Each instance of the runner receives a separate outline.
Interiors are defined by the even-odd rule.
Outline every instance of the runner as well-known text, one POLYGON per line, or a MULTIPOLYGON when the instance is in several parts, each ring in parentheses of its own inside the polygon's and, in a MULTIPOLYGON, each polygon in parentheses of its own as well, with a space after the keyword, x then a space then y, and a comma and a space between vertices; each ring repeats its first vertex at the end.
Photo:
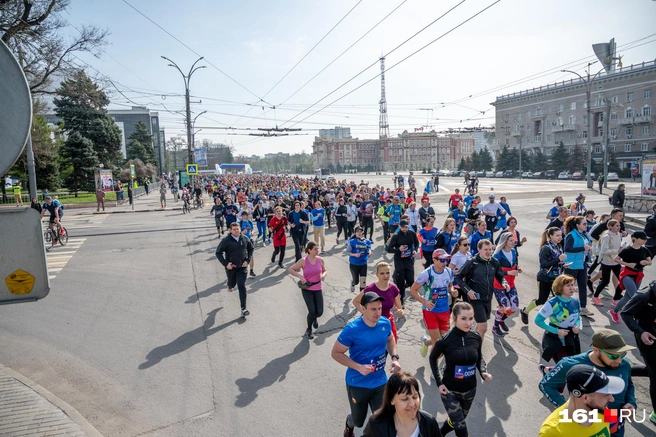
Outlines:
MULTIPOLYGON (((252 235, 252 232, 254 228, 254 224, 249 218, 248 212, 245 211, 241 213, 241 220, 238 222, 239 224, 242 235, 246 236, 251 242, 252 245, 254 246, 252 235)), ((254 257, 251 257, 249 265, 250 269, 250 276, 255 277, 256 275, 254 271, 254 257)))
POLYGON ((314 335, 311 328, 318 329, 318 323, 317 319, 322 316, 324 308, 324 304, 322 292, 322 284, 327 274, 324 261, 319 255, 319 248, 317 243, 311 241, 307 243, 305 249, 306 257, 298 261, 288 269, 289 274, 299 279, 299 286, 301 289, 302 295, 308 310, 307 321, 307 328, 304 335, 306 339, 313 339, 314 335), (303 270, 302 276, 298 271, 303 270))
POLYGON ((476 226, 478 231, 474 233, 469 237, 471 253, 474 257, 478 252, 479 242, 483 240, 488 240, 492 245, 492 235, 487 229, 487 223, 483 220, 479 220, 476 226))
POLYGON ((235 221, 229 228, 229 235, 223 238, 219 244, 215 253, 218 260, 225 268, 228 281, 228 291, 232 292, 236 284, 238 288, 241 311, 242 318, 251 314, 246 307, 247 293, 246 288, 247 268, 253 255, 253 246, 250 239, 241 234, 240 226, 235 221))
POLYGON ((436 384, 448 416, 440 431, 445 436, 455 429, 456 437, 466 437, 470 436, 465 420, 473 403, 476 393, 477 378, 476 373, 477 368, 484 382, 491 382, 492 376, 487 371, 486 363, 482 355, 482 337, 476 332, 470 330, 474 319, 474 310, 470 304, 465 302, 458 302, 453 307, 452 319, 455 326, 435 343, 430 355, 429 361, 436 384), (446 367, 443 376, 439 371, 437 362, 440 355, 444 355, 446 367))
POLYGON ((656 425, 656 326, 653 321, 656 320, 656 284, 652 283, 647 292, 642 293, 638 293, 628 301, 628 303, 621 312, 622 319, 628 328, 634 333, 634 337, 640 353, 646 366, 647 374, 650 380, 649 391, 652 407, 652 411, 649 420, 656 425))
POLYGON ((302 209, 301 201, 294 201, 294 210, 289 213, 287 218, 290 226, 290 234, 293 240, 295 248, 295 262, 299 261, 302 257, 302 252, 305 245, 306 233, 306 228, 310 223, 308 215, 306 211, 302 209))
POLYGON ((500 204, 495 202, 495 193, 490 193, 488 197, 490 201, 482 206, 482 213, 485 219, 486 225, 487 223, 487 228, 490 233, 492 237, 490 240, 493 241, 493 235, 498 221, 497 217, 498 215, 505 216, 506 212, 500 204))
POLYGON ((435 219, 432 217, 428 217, 426 224, 418 233, 418 238, 421 242, 421 251, 425 262, 421 264, 425 268, 427 268, 433 264, 432 257, 433 251, 435 250, 436 240, 438 233, 438 229, 433 227, 435 219))
POLYGON ((546 219, 550 222, 557 218, 559 215, 559 208, 564 206, 564 202, 562 197, 561 196, 557 196, 553 199, 552 203, 554 203, 557 205, 550 209, 546 216, 546 219))
POLYGON ((325 224, 326 210, 322 206, 321 202, 317 201, 316 200, 315 205, 310 214, 311 222, 312 220, 313 230, 314 242, 318 244, 321 242, 321 253, 325 252, 324 251, 325 243, 325 224))
POLYGON ((463 200, 463 198, 460 194, 460 190, 461 189, 457 188, 454 191, 456 192, 450 196, 449 199, 448 204, 448 208, 449 210, 453 210, 457 209, 457 205, 463 200))
POLYGON ((570 215, 575 216, 579 215, 582 216, 586 216, 587 209, 584 204, 586 197, 581 193, 575 198, 575 202, 571 204, 570 209, 570 215))
POLYGON ((598 306, 605 306, 599 297, 602 290, 611 282, 611 273, 619 279, 621 266, 615 261, 621 247, 620 223, 616 220, 609 220, 606 225, 608 230, 603 235, 600 240, 599 249, 600 262, 601 266, 602 278, 591 300, 592 304, 598 306))
POLYGON ((440 248, 444 250, 450 254, 460 235, 458 233, 456 229, 456 223, 455 219, 451 218, 447 218, 445 221, 443 226, 436 238, 435 248, 440 248))
POLYGON ((367 230, 369 230, 369 240, 373 241, 374 224, 373 217, 375 209, 375 204, 370 198, 369 193, 364 193, 364 199, 361 203, 359 208, 361 216, 361 225, 364 229, 364 237, 366 238, 367 234, 367 230))
POLYGON ((400 203, 399 197, 395 195, 392 199, 392 204, 387 207, 385 211, 389 218, 389 230, 388 235, 392 235, 398 228, 401 220, 401 216, 403 212, 403 208, 400 203))
POLYGON ((367 285, 364 290, 355 297, 352 302, 355 308, 362 313, 361 301, 365 293, 373 292, 385 299, 382 303, 382 316, 388 318, 391 324, 392 332, 394 336, 395 342, 399 342, 396 329, 395 318, 391 310, 393 307, 397 318, 404 318, 404 312, 400 297, 400 293, 398 287, 394 284, 390 282, 391 274, 391 266, 385 262, 379 262, 376 267, 376 275, 378 281, 367 285))
POLYGON ((465 205, 462 201, 458 205, 458 209, 453 211, 452 214, 453 218, 456 222, 456 231, 461 234, 467 231, 463 230, 463 229, 468 217, 467 213, 465 211, 465 205))
POLYGON ((420 226, 421 222, 419 211, 416 206, 416 202, 412 201, 409 205, 408 209, 405 210, 405 214, 407 214, 409 223, 413 231, 417 233, 420 226))
POLYGON ((355 235, 347 241, 347 253, 349 256, 349 266, 351 274, 351 284, 350 291, 355 292, 355 285, 359 284, 360 293, 364 290, 366 286, 367 266, 368 260, 371 255, 371 250, 372 242, 363 236, 364 232, 363 228, 360 226, 355 226, 355 235))
POLYGON ((420 273, 410 289, 411 295, 422 304, 422 314, 429 336, 422 335, 420 352, 422 357, 426 356, 430 345, 432 345, 449 330, 450 311, 449 306, 449 294, 454 298, 458 295, 453 287, 454 279, 453 271, 447 267, 452 256, 442 249, 436 249, 432 255, 433 264, 420 273), (421 297, 418 291, 423 288, 421 297))
POLYGON ((350 239, 353 234, 355 226, 358 216, 358 209, 355 204, 355 200, 352 196, 351 198, 349 198, 346 206, 347 212, 347 218, 346 235, 345 240, 350 239))
POLYGON ((495 314, 495 321, 492 330, 493 334, 499 336, 503 336, 510 331, 505 322, 506 319, 517 311, 519 306, 519 299, 515 283, 515 277, 521 273, 522 269, 518 267, 518 256, 515 247, 515 242, 513 234, 506 233, 501 236, 499 243, 496 247, 494 257, 498 260, 505 275, 509 289, 503 287, 495 277, 494 282, 494 294, 498 304, 498 308, 495 314))
POLYGON ((256 206, 253 211, 253 219, 257 226, 258 234, 257 238, 255 242, 262 240, 263 247, 266 246, 267 238, 266 232, 267 230, 267 213, 262 200, 258 200, 256 206))
POLYGON ((565 267, 569 265, 564 263, 568 256, 565 255, 562 243, 562 231, 556 227, 552 227, 545 230, 542 234, 540 243, 539 262, 539 269, 537 274, 538 288, 538 298, 531 301, 528 306, 523 308, 520 313, 522 322, 526 325, 530 322, 528 314, 536 307, 545 304, 550 295, 552 289, 552 285, 556 278, 562 274, 565 267))
POLYGON ((641 231, 637 231, 632 234, 632 244, 621 250, 615 260, 623 267, 619 275, 620 283, 615 291, 615 295, 611 304, 612 308, 608 311, 614 323, 620 323, 619 314, 632 297, 637 293, 644 276, 644 267, 652 265, 652 261, 649 250, 643 246, 647 240, 647 236, 645 232, 641 231), (622 290, 625 290, 624 296, 622 298, 622 290))
POLYGON ((426 228, 429 217, 435 218, 436 214, 428 199, 422 199, 421 204, 423 205, 419 208, 419 212, 421 221, 421 226, 426 228))
POLYGON ((462 293, 466 293, 473 308, 476 323, 476 330, 483 339, 487 329, 487 323, 491 314, 491 300, 494 294, 494 278, 499 282, 506 292, 510 292, 510 287, 507 283, 499 262, 492 256, 493 246, 489 240, 481 240, 478 244, 478 254, 466 263, 455 276, 455 280, 462 293))
POLYGON ((586 288, 587 278, 587 268, 585 264, 585 254, 590 251, 591 247, 589 238, 585 232, 587 228, 585 217, 580 216, 568 217, 565 223, 566 236, 564 240, 564 250, 569 265, 565 267, 564 273, 570 275, 576 279, 578 287, 579 300, 581 304, 581 309, 580 314, 585 317, 591 317, 592 313, 586 308, 587 298, 587 292, 586 288))
POLYGON ((614 400, 614 396, 624 390, 624 381, 618 377, 608 376, 600 370, 592 366, 581 364, 571 368, 567 374, 565 382, 570 393, 568 401, 562 405, 549 415, 540 428, 539 437, 600 436, 606 436, 610 434, 609 424, 604 421, 603 410, 614 400), (582 411, 590 414, 585 414, 587 420, 583 423, 573 421, 572 418, 576 411, 582 411), (591 415, 596 411, 596 417, 591 415), (564 417, 570 419, 565 422, 564 417))
MULTIPOLYGON (((215 204, 211 207, 210 215, 213 215, 215 219, 215 224, 217 228, 218 238, 222 238, 220 237, 223 236, 224 214, 224 207, 222 203, 220 198, 217 197, 215 200, 215 204)), ((186 198, 183 202, 187 202, 186 198)), ((183 197, 186 195, 183 193, 183 197)))
POLYGON ((338 206, 335 212, 337 231, 336 240, 336 244, 339 244, 339 238, 343 230, 345 239, 348 239, 347 232, 347 208, 343 197, 339 197, 338 202, 338 206))
POLYGON ((362 315, 345 326, 336 341, 331 352, 331 357, 346 368, 346 387, 351 413, 347 415, 343 437, 355 437, 354 428, 363 426, 367 413, 368 406, 373 413, 382 406, 383 396, 387 379, 385 368, 388 353, 392 361, 389 369, 391 373, 399 372, 401 368, 389 319, 382 317, 382 302, 386 299, 373 292, 367 292, 361 299, 362 315))
POLYGON ((452 257, 451 262, 449 266, 454 272, 454 274, 458 273, 461 268, 468 260, 472 258, 469 248, 470 244, 467 236, 461 236, 458 240, 453 249, 451 253, 452 257))
POLYGON ((502 235, 508 232, 512 234, 514 238, 515 242, 515 248, 521 247, 527 240, 526 237, 521 237, 521 236, 518 230, 516 230, 517 220, 515 217, 509 217, 507 220, 507 227, 501 231, 497 238, 494 244, 498 244, 500 239, 502 235))
POLYGON ((280 254, 278 266, 283 269, 283 260, 285 255, 286 243, 286 227, 289 222, 286 216, 282 215, 282 209, 279 205, 274 208, 274 217, 269 220, 269 225, 270 234, 273 239, 274 250, 271 259, 271 264, 275 263, 275 259, 278 254, 280 254))
POLYGON ((232 203, 231 197, 227 197, 225 200, 224 215, 225 217, 226 229, 230 230, 229 229, 232 224, 237 221, 237 215, 239 211, 238 207, 232 203))
POLYGON ((478 202, 474 199, 469 207, 467 211, 467 234, 471 236, 476 232, 477 228, 477 224, 479 220, 480 216, 480 211, 478 208, 478 202))
POLYGON ((387 248, 387 253, 394 253, 394 264, 395 268, 394 275, 394 281, 400 291, 401 300, 404 306, 405 298, 405 289, 414 282, 414 262, 417 248, 420 246, 416 235, 413 231, 409 229, 409 223, 403 219, 400 223, 400 232, 394 234, 391 239, 387 248))

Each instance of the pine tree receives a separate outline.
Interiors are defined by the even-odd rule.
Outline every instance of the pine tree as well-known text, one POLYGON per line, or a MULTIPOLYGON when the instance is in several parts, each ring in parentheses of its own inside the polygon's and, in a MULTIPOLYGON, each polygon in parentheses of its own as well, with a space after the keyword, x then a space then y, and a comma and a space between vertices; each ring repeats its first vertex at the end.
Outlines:
POLYGON ((484 149, 479 152, 479 163, 481 170, 486 170, 484 171, 492 170, 494 162, 493 158, 487 146, 484 149))
POLYGON ((90 140, 84 137, 78 132, 73 132, 69 136, 60 149, 60 155, 64 164, 69 166, 70 171, 65 181, 70 191, 74 192, 76 198, 78 195, 78 191, 93 191, 95 188, 94 171, 99 165, 98 159, 90 140))
POLYGON ((585 158, 583 154, 580 146, 576 146, 572 152, 569 157, 567 170, 572 173, 584 170, 585 166, 585 158))
POLYGON ((483 170, 481 168, 480 156, 478 152, 474 151, 471 156, 472 168, 473 166, 472 170, 479 171, 483 170))
POLYGON ((465 170, 466 165, 465 158, 463 157, 461 157, 461 160, 458 166, 458 170, 460 171, 465 170))
POLYGON ((499 171, 513 170, 512 161, 511 163, 509 149, 507 145, 504 145, 501 150, 496 162, 496 170, 499 171))
POLYGON ((128 160, 132 160, 137 159, 145 163, 149 162, 148 157, 149 159, 148 153, 145 146, 139 141, 133 140, 128 146, 126 150, 126 156, 128 160))
POLYGON ((127 158, 130 159, 139 158, 145 163, 156 163, 155 151, 153 145, 153 135, 151 135, 146 124, 142 121, 138 121, 135 125, 133 133, 129 136, 128 149, 134 141, 140 143, 141 147, 138 147, 139 149, 143 148, 143 155, 132 155, 127 154, 127 158))
POLYGON ((533 155, 532 166, 533 172, 537 172, 549 170, 549 164, 548 157, 543 153, 541 149, 538 149, 536 153, 533 155))
POLYGON ((570 158, 570 155, 566 149, 562 141, 561 141, 558 147, 555 149, 551 160, 552 164, 552 168, 558 173, 564 171, 568 168, 568 162, 570 158))

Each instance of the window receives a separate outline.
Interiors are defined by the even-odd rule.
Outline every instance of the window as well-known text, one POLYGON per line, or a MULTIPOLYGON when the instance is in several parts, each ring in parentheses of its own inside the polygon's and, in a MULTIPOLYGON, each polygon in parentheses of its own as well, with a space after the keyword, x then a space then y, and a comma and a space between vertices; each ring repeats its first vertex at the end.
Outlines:
POLYGON ((574 125, 576 122, 576 117, 574 115, 570 115, 569 117, 569 121, 567 122, 571 125, 574 125))
POLYGON ((612 112, 611 115, 610 119, 613 120, 617 120, 617 112, 612 112))
POLYGON ((574 132, 570 132, 569 134, 569 138, 570 140, 574 140, 576 137, 576 133, 574 132))
POLYGON ((536 110, 535 114, 537 115, 535 116, 540 116, 542 115, 542 111, 541 107, 538 107, 536 110))
POLYGON ((651 89, 648 89, 644 91, 644 98, 646 99, 651 98, 651 89))
POLYGON ((644 152, 649 150, 649 143, 641 143, 641 151, 644 152))
POLYGON ((526 114, 527 118, 530 118, 531 116, 531 112, 529 109, 526 114))
POLYGON ((599 122, 603 122, 604 120, 604 114, 605 113, 602 112, 598 113, 598 120, 599 122))
POLYGON ((645 125, 644 127, 643 125, 642 133, 645 134, 649 134, 650 132, 650 125, 645 125))
POLYGON ((560 104, 558 108, 558 112, 563 112, 564 108, 564 105, 562 104, 560 104))
POLYGON ((546 151, 546 155, 549 156, 553 155, 552 154, 552 150, 551 149, 547 149, 546 151))
POLYGON ((631 152, 632 150, 632 144, 625 144, 624 151, 627 152, 631 152))
POLYGON ((587 153, 587 146, 582 146, 582 151, 583 153, 587 153))
POLYGON ((517 137, 516 140, 516 144, 519 145, 520 143, 521 138, 519 137, 517 137))
POLYGON ((627 136, 632 135, 632 127, 627 127, 626 126, 625 133, 627 136))
POLYGON ((598 137, 602 137, 603 135, 603 128, 598 128, 597 131, 597 135, 598 137))
POLYGON ((612 137, 616 137, 617 135, 617 129, 615 128, 611 128, 609 133, 610 133, 611 138, 612 137))
POLYGON ((613 146, 609 146, 609 152, 611 152, 615 153, 616 151, 616 146, 612 145, 613 146))
POLYGON ((507 121, 505 122, 509 121, 509 114, 505 114, 504 117, 504 121, 507 121))
POLYGON ((601 146, 597 145, 596 147, 595 145, 594 152, 595 153, 601 153, 601 146))
POLYGON ((506 126, 505 129, 505 133, 506 135, 510 135, 510 126, 506 126))
POLYGON ((625 110, 625 117, 628 118, 632 118, 634 115, 633 108, 630 107, 625 110))
POLYGON ((553 109, 553 107, 549 106, 547 110, 547 113, 550 114, 552 113, 553 109))
POLYGON ((618 104, 619 100, 619 96, 616 95, 612 97, 612 103, 614 104, 618 104))
POLYGON ((588 108, 588 105, 586 100, 584 103, 583 101, 583 108, 586 109, 588 108))
POLYGON ((569 149, 569 153, 572 154, 574 153, 575 149, 574 147, 570 147, 569 149))
POLYGON ((499 139, 497 139, 497 146, 500 146, 501 142, 501 140, 499 139))
POLYGON ((595 107, 602 106, 604 102, 603 101, 603 97, 599 95, 595 97, 594 105, 595 107))
POLYGON ((645 116, 650 116, 651 114, 651 107, 649 105, 645 105, 642 110, 642 115, 645 116))
POLYGON ((588 133, 587 131, 583 131, 582 134, 582 138, 587 139, 588 137, 588 133))
POLYGON ((587 125, 588 123, 588 117, 589 116, 585 115, 583 117, 583 124, 587 125))
POLYGON ((627 92, 626 102, 632 102, 634 99, 634 93, 632 92, 627 92))
POLYGON ((552 137, 551 134, 547 134, 546 139, 547 142, 551 142, 552 141, 552 137))
POLYGON ((508 146, 509 144, 509 139, 505 139, 505 145, 508 146))
POLYGON ((576 102, 571 102, 570 105, 570 110, 576 110, 576 102))

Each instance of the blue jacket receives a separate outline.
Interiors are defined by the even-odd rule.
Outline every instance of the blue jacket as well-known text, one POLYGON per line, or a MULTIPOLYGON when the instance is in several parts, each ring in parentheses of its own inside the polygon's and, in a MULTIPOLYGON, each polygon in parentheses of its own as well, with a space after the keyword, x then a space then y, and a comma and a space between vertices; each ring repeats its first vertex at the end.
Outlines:
POLYGON ((587 234, 582 234, 577 230, 575 229, 565 237, 565 253, 567 256, 566 262, 573 262, 568 269, 576 269, 580 270, 585 268, 585 251, 584 246, 590 243, 590 240, 587 234))
POLYGON ((479 240, 487 239, 491 241, 492 243, 492 235, 490 231, 486 231, 485 235, 481 235, 479 231, 477 231, 472 234, 469 239, 470 245, 470 250, 472 255, 476 255, 478 252, 478 248, 477 248, 479 240))

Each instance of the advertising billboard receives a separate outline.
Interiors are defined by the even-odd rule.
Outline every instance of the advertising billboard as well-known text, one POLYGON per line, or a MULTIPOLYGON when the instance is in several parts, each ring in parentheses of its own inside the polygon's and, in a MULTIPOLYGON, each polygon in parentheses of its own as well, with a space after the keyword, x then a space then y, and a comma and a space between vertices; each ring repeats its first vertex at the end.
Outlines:
POLYGON ((94 176, 96 189, 99 187, 104 191, 112 191, 114 182, 111 170, 101 169, 96 169, 94 172, 94 176))
POLYGON ((642 189, 641 191, 643 196, 656 197, 656 159, 648 159, 643 161, 642 172, 642 189))

